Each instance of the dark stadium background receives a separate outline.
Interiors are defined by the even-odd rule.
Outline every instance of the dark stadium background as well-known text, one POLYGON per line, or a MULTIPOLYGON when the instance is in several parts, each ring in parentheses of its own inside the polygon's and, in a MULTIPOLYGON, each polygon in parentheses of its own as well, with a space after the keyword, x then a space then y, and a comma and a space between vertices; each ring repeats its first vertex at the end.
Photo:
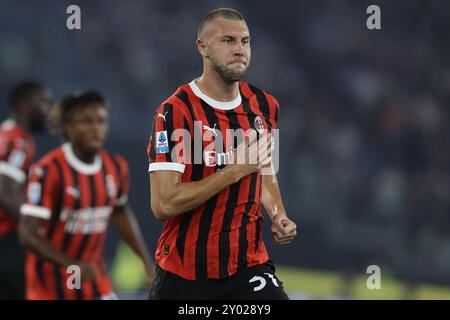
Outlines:
MULTIPOLYGON (((411 294, 423 284, 450 285, 450 143, 449 109, 450 87, 450 1, 324 1, 171 1, 165 0, 97 1, 1 0, 0 5, 0 95, 2 99, 1 118, 7 116, 6 92, 15 82, 30 78, 41 80, 50 86, 57 97, 73 91, 93 88, 101 90, 110 102, 110 134, 106 148, 124 155, 132 171, 131 204, 137 215, 150 249, 153 253, 162 226, 150 212, 146 149, 153 109, 180 85, 188 82, 201 74, 201 61, 194 44, 197 24, 206 11, 219 7, 233 7, 246 17, 252 36, 252 64, 245 80, 276 95, 281 105, 280 127, 281 163, 278 177, 288 214, 297 222, 301 234, 291 246, 277 248, 272 245, 266 219, 265 236, 271 257, 279 265, 332 275, 349 284, 355 277, 363 275, 370 264, 380 265, 383 274, 403 285, 394 289, 411 294), (66 7, 76 3, 81 7, 82 31, 69 31, 66 27, 66 7), (366 9, 369 4, 380 5, 382 30, 369 31, 366 27, 366 9)), ((37 139, 40 155, 57 146, 59 137, 44 136, 37 139)), ((106 250, 107 262, 113 264, 117 246, 117 235, 111 231, 106 250)), ((303 291, 301 273, 291 274, 289 282, 298 274, 299 288, 295 293, 309 298, 307 287, 303 291)), ((327 289, 328 295, 359 296, 347 291, 344 286, 340 289, 327 289)))

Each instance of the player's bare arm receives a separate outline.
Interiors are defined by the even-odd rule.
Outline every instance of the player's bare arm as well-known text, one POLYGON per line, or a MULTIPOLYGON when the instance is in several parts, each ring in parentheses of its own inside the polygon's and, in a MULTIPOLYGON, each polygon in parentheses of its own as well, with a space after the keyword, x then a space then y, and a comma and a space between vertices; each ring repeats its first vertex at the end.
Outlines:
POLYGON ((126 205, 114 207, 111 218, 111 222, 118 232, 120 236, 127 244, 141 259, 144 265, 145 270, 150 280, 152 280, 154 276, 154 263, 151 258, 148 250, 146 246, 140 229, 135 216, 130 207, 126 205))
POLYGON ((158 219, 164 220, 169 219, 193 209, 204 203, 209 199, 230 185, 237 182, 244 177, 257 171, 270 160, 270 152, 272 141, 265 136, 257 140, 256 135, 249 137, 239 145, 235 153, 236 158, 233 164, 227 165, 224 169, 198 181, 181 183, 181 173, 173 171, 155 171, 150 173, 151 195, 151 207, 154 214, 158 219), (248 150, 256 150, 256 143, 260 152, 256 153, 249 152, 248 162, 243 159, 248 150))
POLYGON ((8 215, 12 220, 18 221, 20 216, 20 206, 22 202, 22 184, 15 180, 5 175, 0 175, 0 209, 3 209, 8 215))
POLYGON ((34 252, 42 258, 62 267, 67 267, 71 265, 76 265, 80 267, 81 273, 81 279, 83 282, 92 280, 95 276, 97 272, 95 266, 88 262, 76 261, 68 257, 56 248, 53 245, 48 239, 43 236, 41 231, 43 227, 44 220, 36 217, 30 216, 22 215, 20 220, 19 231, 20 242, 28 249, 34 252))
POLYGON ((283 203, 277 179, 276 174, 270 175, 262 175, 262 203, 272 221, 271 229, 275 242, 280 245, 289 244, 294 239, 297 234, 297 227, 295 223, 288 218, 283 203))

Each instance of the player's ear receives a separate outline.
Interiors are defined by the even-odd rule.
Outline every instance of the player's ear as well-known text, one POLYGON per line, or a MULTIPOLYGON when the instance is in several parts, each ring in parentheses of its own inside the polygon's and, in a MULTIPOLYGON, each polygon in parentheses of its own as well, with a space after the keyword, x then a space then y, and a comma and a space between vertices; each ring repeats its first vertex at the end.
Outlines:
POLYGON ((206 42, 204 40, 198 39, 196 41, 197 48, 199 52, 202 56, 206 58, 209 57, 208 52, 207 54, 206 42))

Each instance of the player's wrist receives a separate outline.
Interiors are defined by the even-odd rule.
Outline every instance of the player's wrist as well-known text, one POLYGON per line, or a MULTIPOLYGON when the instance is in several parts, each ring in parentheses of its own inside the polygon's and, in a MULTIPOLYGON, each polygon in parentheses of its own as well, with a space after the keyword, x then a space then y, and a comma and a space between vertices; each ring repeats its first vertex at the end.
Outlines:
POLYGON ((284 211, 277 211, 273 213, 272 212, 271 218, 272 222, 275 218, 283 219, 287 219, 288 217, 286 212, 284 211))

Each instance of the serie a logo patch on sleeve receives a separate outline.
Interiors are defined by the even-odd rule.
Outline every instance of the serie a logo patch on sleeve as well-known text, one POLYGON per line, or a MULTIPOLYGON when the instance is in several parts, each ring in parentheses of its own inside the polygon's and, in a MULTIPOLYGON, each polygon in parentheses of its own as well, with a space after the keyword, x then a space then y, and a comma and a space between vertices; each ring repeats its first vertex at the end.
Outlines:
POLYGON ((158 131, 160 132, 156 132, 156 145, 155 150, 156 148, 156 153, 168 153, 169 151, 169 147, 167 131, 158 131))

